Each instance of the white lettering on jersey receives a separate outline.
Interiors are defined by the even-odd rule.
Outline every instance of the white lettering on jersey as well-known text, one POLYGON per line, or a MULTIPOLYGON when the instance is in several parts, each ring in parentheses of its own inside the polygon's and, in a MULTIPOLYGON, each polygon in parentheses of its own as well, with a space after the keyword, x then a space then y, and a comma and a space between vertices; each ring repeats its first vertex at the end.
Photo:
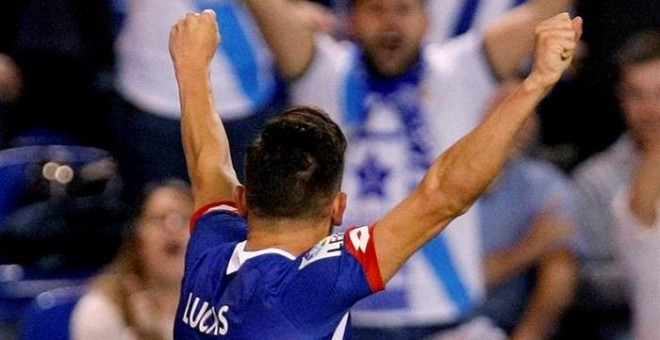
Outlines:
POLYGON ((368 226, 361 226, 363 227, 356 228, 349 231, 349 236, 354 248, 365 253, 367 248, 368 242, 370 238, 370 235, 368 230, 368 226))
POLYGON ((322 240, 309 251, 304 256, 299 267, 299 270, 316 261, 326 258, 333 257, 341 255, 341 248, 343 244, 344 237, 344 233, 338 233, 326 237, 322 240))
POLYGON ((193 294, 189 293, 188 299, 182 319, 183 322, 191 327, 191 328, 196 329, 205 334, 220 335, 226 335, 228 331, 229 325, 226 316, 229 306, 225 305, 221 306, 218 310, 207 301, 203 301, 198 297, 193 298, 193 294), (202 306, 198 309, 199 302, 202 301, 202 306))

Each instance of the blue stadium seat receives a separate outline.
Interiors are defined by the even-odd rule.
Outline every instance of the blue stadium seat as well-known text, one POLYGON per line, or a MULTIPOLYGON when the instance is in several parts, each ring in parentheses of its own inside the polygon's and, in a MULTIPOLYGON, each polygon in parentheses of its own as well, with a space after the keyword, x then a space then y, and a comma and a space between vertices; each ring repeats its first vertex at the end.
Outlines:
POLYGON ((19 208, 25 195, 35 188, 30 188, 42 174, 41 166, 48 161, 53 161, 71 166, 76 171, 83 166, 111 157, 107 151, 97 148, 72 145, 32 145, 0 150, 0 220, 19 208))
POLYGON ((70 340, 70 321, 71 315, 76 304, 86 290, 86 285, 78 285, 67 287, 57 288, 39 294, 31 303, 27 309, 20 322, 19 327, 20 340, 70 340))

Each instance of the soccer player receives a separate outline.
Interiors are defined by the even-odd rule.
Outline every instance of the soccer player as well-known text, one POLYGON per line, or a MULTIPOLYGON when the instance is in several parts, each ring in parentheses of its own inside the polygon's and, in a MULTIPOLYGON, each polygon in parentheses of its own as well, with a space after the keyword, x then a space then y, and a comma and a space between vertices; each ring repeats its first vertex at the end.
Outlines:
POLYGON ((171 31, 170 48, 177 78, 182 109, 182 136, 195 201, 180 304, 175 323, 175 339, 190 339, 223 336, 231 338, 338 339, 348 337, 349 308, 357 301, 384 288, 386 283, 413 253, 469 208, 498 172, 508 155, 517 132, 536 106, 570 64, 581 29, 581 18, 571 19, 566 12, 538 24, 536 31, 537 47, 533 69, 523 83, 480 125, 435 160, 417 188, 389 213, 371 224, 349 228, 346 233, 332 234, 333 226, 341 224, 347 198, 340 190, 345 139, 339 128, 321 110, 308 107, 293 107, 268 123, 261 135, 248 149, 245 187, 239 184, 231 162, 226 135, 216 111, 208 76, 210 62, 219 42, 218 28, 213 11, 189 14, 175 25, 171 31))

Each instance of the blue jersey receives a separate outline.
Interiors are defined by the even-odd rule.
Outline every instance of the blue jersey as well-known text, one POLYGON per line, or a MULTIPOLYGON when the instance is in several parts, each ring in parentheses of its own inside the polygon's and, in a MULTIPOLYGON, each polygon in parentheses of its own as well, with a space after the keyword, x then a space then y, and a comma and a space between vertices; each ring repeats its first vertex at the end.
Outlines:
POLYGON ((210 338, 253 339, 349 339, 349 308, 357 301, 384 288, 376 258, 373 240, 373 228, 365 226, 350 229, 345 232, 328 236, 307 252, 297 257, 285 251, 273 248, 256 251, 244 250, 247 231, 245 219, 239 216, 231 205, 221 203, 208 206, 196 213, 191 224, 194 231, 189 242, 180 301, 175 322, 174 334, 176 339, 203 339, 210 338))

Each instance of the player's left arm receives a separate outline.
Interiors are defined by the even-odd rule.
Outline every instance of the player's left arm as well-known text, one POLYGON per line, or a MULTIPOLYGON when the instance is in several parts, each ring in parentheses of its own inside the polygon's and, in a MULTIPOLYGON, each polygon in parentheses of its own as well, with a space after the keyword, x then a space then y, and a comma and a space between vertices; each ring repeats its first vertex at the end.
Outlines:
POLYGON ((411 255, 442 231, 451 221, 465 212, 488 186, 499 172, 512 150, 516 136, 538 104, 556 83, 571 62, 575 48, 581 34, 582 24, 581 18, 571 19, 568 13, 563 13, 544 21, 536 27, 537 45, 534 65, 530 74, 483 122, 442 154, 433 163, 416 189, 375 225, 373 238, 382 279, 387 282, 411 255))
POLYGON ((220 37, 215 13, 209 9, 201 13, 189 13, 172 27, 170 34, 170 53, 173 61, 179 92, 182 115, 182 139, 189 175, 193 190, 196 210, 212 202, 234 200, 234 190, 239 183, 231 159, 227 136, 216 109, 210 81, 210 71, 212 58, 220 42, 220 37))

